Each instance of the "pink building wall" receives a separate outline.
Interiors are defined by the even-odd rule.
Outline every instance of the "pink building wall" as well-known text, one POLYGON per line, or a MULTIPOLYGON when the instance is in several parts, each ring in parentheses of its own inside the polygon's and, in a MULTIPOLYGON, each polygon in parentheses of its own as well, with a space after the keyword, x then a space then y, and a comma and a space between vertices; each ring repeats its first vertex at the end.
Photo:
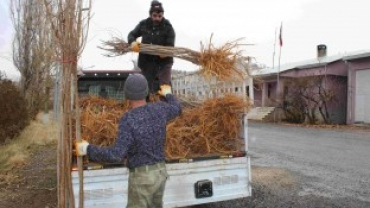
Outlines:
POLYGON ((347 76, 347 67, 344 61, 338 61, 328 64, 319 66, 315 66, 311 68, 297 68, 286 71, 281 73, 282 78, 283 77, 298 77, 307 76, 328 75, 347 76))
POLYGON ((336 123, 341 123, 354 124, 354 114, 356 106, 355 100, 356 92, 356 71, 361 70, 370 70, 370 56, 365 56, 361 57, 347 57, 330 63, 322 64, 316 63, 309 65, 293 68, 280 73, 279 77, 280 85, 278 90, 277 81, 277 75, 271 74, 260 77, 263 83, 262 85, 262 89, 258 91, 255 90, 255 100, 257 101, 254 106, 274 107, 273 103, 269 102, 268 91, 270 91, 270 97, 273 98, 284 91, 285 84, 284 82, 285 78, 303 77, 310 76, 318 76, 323 75, 328 77, 327 81, 329 85, 334 87, 338 102, 334 102, 329 105, 332 116, 336 123))

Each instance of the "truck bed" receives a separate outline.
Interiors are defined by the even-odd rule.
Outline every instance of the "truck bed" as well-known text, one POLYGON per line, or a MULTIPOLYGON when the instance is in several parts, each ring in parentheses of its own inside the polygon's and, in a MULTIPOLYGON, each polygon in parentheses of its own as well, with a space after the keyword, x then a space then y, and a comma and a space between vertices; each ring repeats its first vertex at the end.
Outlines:
MULTIPOLYGON (((247 116, 243 114, 242 123, 242 127, 240 130, 240 136, 245 140, 244 145, 238 154, 233 157, 223 156, 218 158, 210 157, 204 160, 192 159, 173 161, 166 164, 169 177, 167 181, 164 196, 164 208, 182 207, 206 203, 229 200, 251 196, 251 170, 250 159, 248 155, 248 149, 247 116)), ((127 202, 128 184, 128 171, 127 167, 115 167, 109 168, 109 165, 100 169, 84 170, 84 208, 121 208, 126 207, 127 202)), ((78 204, 79 196, 79 182, 78 171, 72 171, 72 181, 76 204, 78 204)))

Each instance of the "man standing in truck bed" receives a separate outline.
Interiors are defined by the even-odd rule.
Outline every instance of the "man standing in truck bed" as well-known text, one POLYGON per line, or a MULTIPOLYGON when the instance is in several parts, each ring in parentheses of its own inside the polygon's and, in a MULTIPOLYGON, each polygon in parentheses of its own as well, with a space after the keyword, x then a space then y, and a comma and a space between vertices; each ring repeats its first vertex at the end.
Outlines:
POLYGON ((168 176, 165 164, 165 152, 166 126, 167 122, 179 115, 181 111, 181 106, 177 99, 173 96, 169 85, 163 85, 158 93, 166 98, 167 102, 161 101, 147 104, 145 99, 148 93, 148 83, 144 76, 140 74, 131 74, 127 79, 124 86, 124 93, 132 108, 129 112, 125 113, 120 120, 118 135, 114 145, 107 147, 102 147, 91 145, 86 141, 76 142, 76 150, 77 156, 82 156, 87 155, 91 161, 106 163, 121 163, 127 156, 129 172, 127 208, 158 208, 162 207, 164 190, 166 182, 168 176))
MULTIPOLYGON (((149 12, 150 17, 139 22, 139 23, 128 35, 128 42, 131 46, 133 51, 138 52, 140 51, 140 43, 136 42, 137 37, 142 37, 142 43, 166 46, 175 46, 175 32, 171 24, 168 20, 164 18, 164 10, 162 4, 155 0, 151 2, 151 6, 149 12)), ((173 62, 173 57, 162 57, 154 55, 139 53, 138 61, 138 65, 148 82, 149 86, 150 93, 155 93, 159 90, 159 86, 164 84, 171 85, 171 73, 173 62)))

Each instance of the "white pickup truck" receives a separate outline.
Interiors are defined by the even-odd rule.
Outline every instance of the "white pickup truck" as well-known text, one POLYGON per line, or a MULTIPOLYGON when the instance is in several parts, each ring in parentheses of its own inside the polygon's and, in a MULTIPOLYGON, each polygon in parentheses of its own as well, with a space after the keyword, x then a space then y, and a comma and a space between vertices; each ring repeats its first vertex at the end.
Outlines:
MULTIPOLYGON (((247 116, 243 115, 242 120, 241 137, 245 140, 243 148, 237 153, 233 155, 221 155, 210 157, 203 157, 179 160, 166 161, 169 178, 166 184, 164 199, 164 208, 181 207, 223 201, 241 198, 251 196, 251 168, 250 159, 248 155, 247 116)), ((127 202, 128 176, 128 169, 122 165, 87 164, 84 168, 84 208, 121 208, 126 207, 127 202)), ((123 84, 127 75, 134 71, 90 71, 85 73, 79 79, 78 87, 80 95, 89 94, 99 94, 110 97, 123 98, 122 91, 123 84), (108 89, 104 92, 103 88, 108 89)), ((78 171, 74 170, 72 173, 72 180, 76 203, 78 205, 79 195, 79 184, 78 171)), ((176 91, 176 85, 174 85, 174 91, 176 91)))

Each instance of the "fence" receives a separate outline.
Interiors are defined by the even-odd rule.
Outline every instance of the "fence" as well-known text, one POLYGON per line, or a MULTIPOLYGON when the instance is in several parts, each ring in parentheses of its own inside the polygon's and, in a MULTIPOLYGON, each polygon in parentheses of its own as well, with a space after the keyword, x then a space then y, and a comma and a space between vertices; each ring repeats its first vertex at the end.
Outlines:
POLYGON ((213 98, 222 96, 229 93, 238 95, 242 96, 247 100, 247 88, 251 82, 251 77, 241 81, 230 82, 224 81, 218 81, 214 76, 209 80, 198 74, 193 72, 192 73, 186 72, 178 72, 172 76, 172 83, 173 93, 177 96, 181 97, 194 98, 198 100, 203 100, 209 98, 213 98))

